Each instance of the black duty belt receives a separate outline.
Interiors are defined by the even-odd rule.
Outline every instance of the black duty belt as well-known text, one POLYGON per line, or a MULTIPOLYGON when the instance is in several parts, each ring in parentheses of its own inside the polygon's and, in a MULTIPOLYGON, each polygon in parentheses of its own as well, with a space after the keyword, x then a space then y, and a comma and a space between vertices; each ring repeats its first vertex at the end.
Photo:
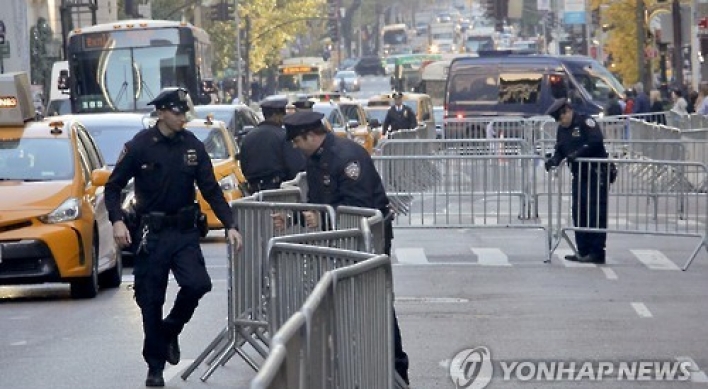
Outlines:
POLYGON ((248 180, 249 192, 254 193, 262 190, 273 189, 278 189, 283 180, 278 176, 270 178, 248 180))
POLYGON ((190 230, 196 227, 197 217, 197 209, 194 207, 186 207, 173 214, 167 214, 160 212, 151 212, 141 216, 141 222, 148 227, 151 232, 159 232, 163 230, 170 229, 190 230))

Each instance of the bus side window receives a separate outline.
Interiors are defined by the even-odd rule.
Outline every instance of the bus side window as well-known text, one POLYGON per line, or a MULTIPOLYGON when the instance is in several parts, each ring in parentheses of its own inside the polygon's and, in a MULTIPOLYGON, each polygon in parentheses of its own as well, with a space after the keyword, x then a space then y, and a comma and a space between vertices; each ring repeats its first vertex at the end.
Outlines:
POLYGON ((569 96, 568 90, 567 81, 562 75, 553 74, 548 76, 551 94, 555 99, 564 98, 568 98, 569 96))

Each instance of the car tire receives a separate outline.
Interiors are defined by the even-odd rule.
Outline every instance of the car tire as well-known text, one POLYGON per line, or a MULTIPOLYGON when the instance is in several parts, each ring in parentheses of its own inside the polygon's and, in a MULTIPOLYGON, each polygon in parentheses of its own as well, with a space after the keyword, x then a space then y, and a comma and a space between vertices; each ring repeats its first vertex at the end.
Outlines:
POLYGON ((71 297, 75 299, 87 299, 97 297, 99 287, 98 278, 98 234, 95 230, 91 250, 91 272, 89 276, 76 279, 70 283, 70 287, 71 297))
POLYGON ((116 251, 116 263, 114 267, 101 274, 99 277, 99 286, 105 288, 116 288, 120 286, 122 282, 123 265, 122 252, 118 247, 115 247, 116 251))

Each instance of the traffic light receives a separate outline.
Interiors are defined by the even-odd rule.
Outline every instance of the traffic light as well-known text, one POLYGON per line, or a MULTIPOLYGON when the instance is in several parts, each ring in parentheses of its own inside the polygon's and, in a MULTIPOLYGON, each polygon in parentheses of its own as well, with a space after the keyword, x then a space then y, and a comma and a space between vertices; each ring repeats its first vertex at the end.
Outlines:
POLYGON ((337 42, 339 39, 339 0, 328 0, 327 7, 327 17, 328 15, 327 24, 327 34, 333 42, 337 42))
POLYGON ((329 18, 327 22, 327 31, 328 35, 331 39, 333 42, 337 42, 339 39, 338 21, 337 19, 333 19, 329 18))
POLYGON ((211 19, 215 21, 230 21, 235 20, 235 4, 230 1, 226 1, 222 0, 222 1, 211 6, 211 19))

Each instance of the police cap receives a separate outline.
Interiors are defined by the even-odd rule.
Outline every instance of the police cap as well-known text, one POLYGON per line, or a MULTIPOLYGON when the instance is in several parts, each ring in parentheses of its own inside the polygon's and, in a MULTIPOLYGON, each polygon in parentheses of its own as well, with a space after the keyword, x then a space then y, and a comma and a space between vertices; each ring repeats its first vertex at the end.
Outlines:
POLYGON ((299 100, 292 103, 296 109, 312 109, 314 105, 314 101, 310 100, 299 100))
POLYGON ((560 117, 561 111, 564 107, 569 106, 568 100, 564 98, 559 98, 561 99, 556 99, 548 109, 547 108, 546 114, 554 118, 554 120, 558 121, 560 117))
POLYGON ((282 110, 284 111, 287 104, 287 100, 283 98, 279 98, 275 99, 267 99, 263 101, 262 101, 260 105, 261 109, 270 110, 282 110))
POLYGON ((309 131, 323 127, 322 120, 325 116, 321 113, 312 111, 300 111, 286 116, 283 122, 286 130, 286 135, 288 140, 292 140, 296 137, 309 131))
POLYGON ((150 105, 154 105, 157 110, 163 110, 167 109, 176 114, 185 113, 190 110, 187 90, 183 88, 166 88, 161 91, 159 95, 147 104, 150 105))

